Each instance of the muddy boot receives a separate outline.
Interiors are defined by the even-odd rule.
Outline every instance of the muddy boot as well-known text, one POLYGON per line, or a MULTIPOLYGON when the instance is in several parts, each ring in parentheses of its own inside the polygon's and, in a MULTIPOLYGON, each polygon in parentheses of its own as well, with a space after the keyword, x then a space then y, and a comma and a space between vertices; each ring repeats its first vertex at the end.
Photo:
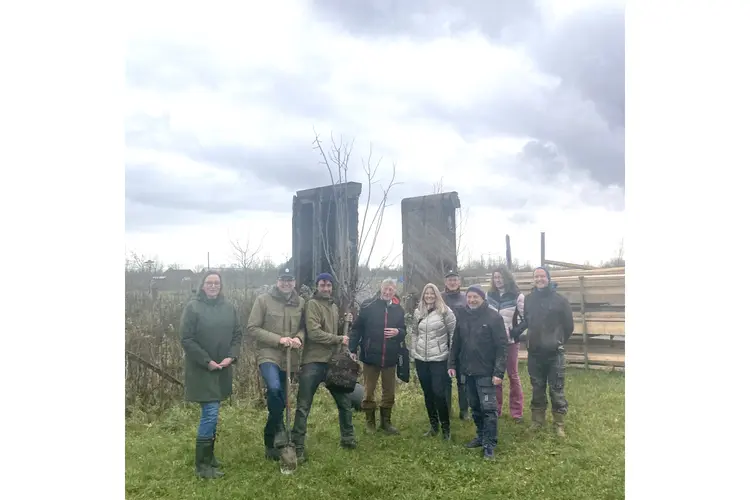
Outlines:
POLYGON ((306 462, 307 460, 304 447, 296 447, 295 450, 298 464, 302 464, 306 462))
POLYGON ((365 409, 366 425, 365 430, 369 433, 374 433, 377 431, 376 424, 376 420, 375 409, 365 409))
POLYGON ((465 447, 469 449, 473 449, 482 447, 482 441, 480 437, 475 437, 474 439, 464 445, 465 447))
POLYGON ((560 413, 553 413, 553 419, 555 432, 558 437, 564 438, 566 435, 564 429, 564 419, 565 415, 560 413))
POLYGON ((357 445, 356 439, 354 438, 342 438, 340 441, 340 446, 345 449, 356 449, 357 445))
POLYGON ((381 429, 387 434, 392 435, 399 434, 399 430, 392 425, 391 420, 392 408, 380 408, 381 424, 381 429))
POLYGON ((534 431, 542 429, 545 423, 546 417, 546 411, 543 409, 532 409, 532 417, 531 430, 535 430, 534 431))
POLYGON ((212 479, 222 477, 224 474, 211 466, 212 455, 211 450, 213 438, 196 438, 195 463, 195 472, 197 476, 201 478, 212 479))

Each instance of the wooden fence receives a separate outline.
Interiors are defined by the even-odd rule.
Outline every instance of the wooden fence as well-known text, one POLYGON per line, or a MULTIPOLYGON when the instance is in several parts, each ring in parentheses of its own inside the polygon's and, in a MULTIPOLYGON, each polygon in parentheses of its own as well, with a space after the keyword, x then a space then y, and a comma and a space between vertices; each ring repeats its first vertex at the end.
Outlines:
MULTIPOLYGON (((575 364, 582 364, 586 367, 596 367, 625 368, 625 267, 585 270, 552 270, 552 280, 557 283, 557 291, 569 301, 572 307, 575 324, 575 330, 566 348, 568 362, 575 364)), ((527 293, 533 288, 533 273, 529 272, 513 273, 522 293, 527 293)), ((490 288, 491 273, 484 276, 465 279, 466 284, 480 284, 486 291, 490 288)), ((519 355, 521 359, 526 358, 526 353, 523 349, 519 355)))

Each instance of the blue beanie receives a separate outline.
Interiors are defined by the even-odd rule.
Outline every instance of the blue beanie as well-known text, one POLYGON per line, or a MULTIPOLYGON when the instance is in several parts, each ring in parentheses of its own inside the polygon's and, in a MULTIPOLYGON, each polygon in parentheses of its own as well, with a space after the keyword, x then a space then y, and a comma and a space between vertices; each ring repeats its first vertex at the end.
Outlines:
POLYGON ((316 279, 316 284, 320 282, 321 280, 325 280, 330 282, 333 283, 334 279, 332 275, 324 272, 324 273, 319 274, 316 279))
POLYGON ((486 295, 484 290, 478 285, 473 285, 469 287, 468 286, 467 292, 473 292, 481 296, 483 300, 486 299, 486 295))
POLYGON ((548 279, 548 288, 551 290, 556 290, 557 286, 557 283, 553 282, 549 271, 547 268, 541 266, 534 269, 534 271, 535 271, 539 269, 543 270, 545 272, 548 279))

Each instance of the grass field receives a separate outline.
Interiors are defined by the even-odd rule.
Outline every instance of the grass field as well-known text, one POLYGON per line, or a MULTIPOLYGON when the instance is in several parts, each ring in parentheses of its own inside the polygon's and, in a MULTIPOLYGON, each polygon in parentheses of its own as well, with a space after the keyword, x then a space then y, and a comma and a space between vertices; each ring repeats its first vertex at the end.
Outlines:
POLYGON ((560 440, 553 436, 550 422, 545 432, 528 433, 530 389, 526 368, 522 363, 521 370, 525 397, 524 424, 516 424, 505 414, 499 420, 499 442, 494 463, 482 461, 479 450, 466 450, 462 445, 474 436, 474 424, 453 419, 453 443, 445 443, 439 438, 421 438, 428 426, 422 397, 417 383, 399 386, 393 422, 401 431, 400 436, 368 435, 363 434, 364 414, 355 413, 355 426, 360 447, 355 451, 338 448, 337 414, 331 397, 323 387, 318 392, 309 421, 307 447, 309 460, 290 476, 280 475, 278 463, 263 459, 262 431, 266 412, 240 402, 222 407, 216 452, 227 476, 216 480, 199 480, 193 475, 194 441, 199 412, 197 405, 179 405, 154 420, 136 412, 127 422, 126 451, 126 499, 263 499, 267 498, 300 499, 524 499, 587 500, 624 498, 624 374, 567 369, 566 390, 570 405, 566 426, 567 438, 560 440))

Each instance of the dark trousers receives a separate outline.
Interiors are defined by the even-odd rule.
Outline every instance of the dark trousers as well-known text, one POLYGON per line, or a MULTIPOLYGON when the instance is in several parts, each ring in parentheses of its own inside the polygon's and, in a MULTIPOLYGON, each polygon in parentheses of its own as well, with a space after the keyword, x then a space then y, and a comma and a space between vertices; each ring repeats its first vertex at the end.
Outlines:
MULTIPOLYGON (((316 363, 303 364, 300 372, 294 425, 291 433, 293 442, 297 448, 304 448, 308 418, 318 386, 325 381, 328 368, 326 363, 316 363)), ((329 390, 337 406, 341 441, 354 441, 354 431, 352 419, 352 405, 348 394, 329 390)))
MULTIPOLYGON (((456 381, 458 394, 459 412, 467 412, 469 408, 467 393, 465 384, 460 375, 460 366, 457 359, 456 362, 456 374, 457 372, 456 381)), ((446 388, 446 395, 448 403, 448 411, 451 412, 452 404, 452 391, 453 381, 449 377, 446 388)))
POLYGON ((472 415, 477 431, 477 438, 481 440, 483 447, 494 449, 497 444, 497 426, 498 422, 497 411, 497 400, 495 386, 493 385, 491 376, 484 377, 466 376, 464 375, 469 403, 472 411, 472 415))
POLYGON ((284 439, 283 432, 285 431, 284 424, 284 412, 286 404, 286 393, 285 388, 286 372, 281 370, 278 365, 268 362, 259 364, 260 371, 267 389, 267 401, 268 413, 267 422, 264 431, 264 443, 266 448, 271 448, 275 446, 275 441, 281 441, 277 444, 282 447, 284 439))
POLYGON ((566 414, 568 409, 568 403, 564 395, 565 363, 564 350, 551 353, 529 353, 527 362, 532 388, 531 410, 545 410, 547 406, 547 397, 546 393, 548 385, 552 409, 554 413, 566 414))
POLYGON ((431 426, 434 430, 438 428, 438 424, 442 424, 443 429, 449 429, 449 404, 446 398, 446 386, 450 387, 451 380, 447 372, 447 361, 427 362, 416 360, 416 368, 419 381, 424 395, 425 405, 431 426))

